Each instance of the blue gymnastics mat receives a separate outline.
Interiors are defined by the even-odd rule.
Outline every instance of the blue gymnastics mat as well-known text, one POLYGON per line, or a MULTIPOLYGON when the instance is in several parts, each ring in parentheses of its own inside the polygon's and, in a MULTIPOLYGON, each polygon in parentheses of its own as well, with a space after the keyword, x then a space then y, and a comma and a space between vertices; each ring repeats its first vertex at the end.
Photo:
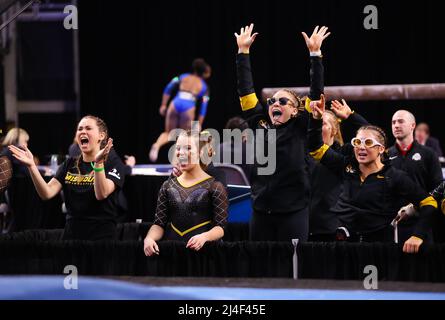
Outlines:
POLYGON ((77 285, 78 289, 64 289, 64 276, 0 276, 0 299, 5 300, 445 300, 445 292, 415 292, 368 290, 330 290, 289 288, 285 289, 220 287, 184 286, 156 286, 137 284, 123 281, 79 276, 77 285))

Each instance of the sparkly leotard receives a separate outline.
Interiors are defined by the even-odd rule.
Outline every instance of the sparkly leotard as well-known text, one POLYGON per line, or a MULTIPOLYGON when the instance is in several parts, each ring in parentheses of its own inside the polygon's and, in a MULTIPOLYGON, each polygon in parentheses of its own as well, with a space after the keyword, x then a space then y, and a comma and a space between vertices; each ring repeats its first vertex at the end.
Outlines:
POLYGON ((165 230, 164 240, 174 240, 187 241, 193 236, 207 231, 216 226, 224 228, 227 223, 227 218, 228 200, 227 193, 223 185, 212 177, 188 187, 181 185, 177 178, 173 178, 166 181, 162 186, 159 193, 154 223, 165 230))

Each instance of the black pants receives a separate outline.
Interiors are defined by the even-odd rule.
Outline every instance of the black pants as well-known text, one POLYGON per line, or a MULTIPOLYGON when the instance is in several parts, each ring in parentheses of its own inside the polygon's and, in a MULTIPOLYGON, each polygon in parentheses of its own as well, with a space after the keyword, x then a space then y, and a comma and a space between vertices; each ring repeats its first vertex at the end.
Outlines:
POLYGON ((309 208, 305 208, 299 211, 290 213, 279 213, 271 214, 255 211, 253 212, 250 224, 250 240, 255 241, 290 241, 293 239, 298 239, 301 241, 307 241, 308 237, 309 223, 309 208))
POLYGON ((91 240, 95 241, 100 240, 116 240, 116 222, 109 220, 103 220, 81 219, 67 219, 64 231, 62 238, 64 240, 91 240))

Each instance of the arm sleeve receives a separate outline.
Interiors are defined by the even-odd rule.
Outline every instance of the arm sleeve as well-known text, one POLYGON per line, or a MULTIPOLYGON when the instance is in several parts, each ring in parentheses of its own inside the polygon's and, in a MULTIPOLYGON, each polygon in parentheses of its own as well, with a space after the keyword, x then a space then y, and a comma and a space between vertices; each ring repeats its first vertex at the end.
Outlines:
POLYGON ((163 183, 163 184, 159 192, 158 197, 156 210, 155 214, 155 218, 153 224, 155 224, 165 229, 166 226, 170 219, 169 216, 169 212, 168 199, 166 191, 168 180, 163 183))
POLYGON ((173 91, 177 91, 179 89, 180 79, 179 77, 174 77, 167 85, 164 90, 163 93, 163 94, 170 95, 173 91))
POLYGON ((346 123, 350 124, 350 125, 355 127, 353 128, 357 130, 362 126, 364 126, 369 124, 369 122, 361 115, 356 112, 353 112, 345 122, 346 123))
POLYGON ((441 207, 441 211, 445 214, 445 196, 444 198, 445 190, 445 181, 442 181, 434 190, 430 192, 430 193, 435 199, 441 207))
POLYGON ((348 119, 342 121, 341 124, 341 129, 347 131, 351 136, 356 133, 358 129, 369 124, 368 120, 367 120, 361 115, 354 111, 349 117, 348 119))
POLYGON ((301 131, 301 134, 307 135, 307 132, 311 115, 310 102, 313 100, 319 100, 321 95, 324 91, 324 69, 321 57, 314 57, 310 56, 310 89, 309 96, 305 102, 305 111, 300 111, 299 118, 299 124, 298 126, 301 131))
POLYGON ((339 172, 347 165, 348 159, 349 158, 340 153, 334 150, 327 145, 323 143, 322 136, 322 120, 317 120, 310 117, 309 123, 308 138, 308 147, 310 156, 315 160, 320 162, 331 170, 339 172))
POLYGON ((125 179, 125 171, 126 171, 124 163, 122 161, 115 151, 112 149, 106 162, 105 163, 105 170, 106 178, 112 181, 113 181, 117 188, 123 188, 124 183, 125 179))
POLYGON ((407 199, 414 204, 419 208, 420 212, 419 218, 415 225, 413 235, 422 239, 426 239, 428 232, 431 227, 431 222, 432 216, 434 212, 437 208, 437 203, 435 199, 412 181, 405 172, 401 172, 394 176, 394 181, 393 185, 396 189, 399 196, 407 199))
POLYGON ((434 190, 429 193, 438 201, 440 200, 444 197, 445 187, 445 181, 442 181, 434 190))
MULTIPOLYGON (((251 69, 250 59, 248 54, 238 54, 236 62, 237 62, 237 88, 240 99, 241 108, 246 118, 253 118, 257 115, 263 115, 263 107, 260 103, 256 95, 254 90, 254 86, 251 69)), ((255 127, 253 123, 250 123, 251 127, 255 127)))
POLYGON ((213 217, 212 226, 219 226, 224 229, 227 224, 228 214, 228 198, 226 190, 223 185, 219 181, 215 181, 212 188, 212 197, 213 217))
POLYGON ((13 173, 12 170, 12 166, 11 162, 7 156, 1 156, 0 159, 0 194, 7 188, 11 179, 13 173))
POLYGON ((369 123, 365 118, 356 112, 353 112, 347 119, 341 122, 341 131, 344 137, 347 137, 345 142, 347 142, 354 137, 358 129, 363 126, 368 125, 369 123))
POLYGON ((312 100, 319 100, 321 95, 324 91, 324 69, 321 57, 310 57, 310 65, 311 63, 310 72, 310 89, 309 98, 312 100))

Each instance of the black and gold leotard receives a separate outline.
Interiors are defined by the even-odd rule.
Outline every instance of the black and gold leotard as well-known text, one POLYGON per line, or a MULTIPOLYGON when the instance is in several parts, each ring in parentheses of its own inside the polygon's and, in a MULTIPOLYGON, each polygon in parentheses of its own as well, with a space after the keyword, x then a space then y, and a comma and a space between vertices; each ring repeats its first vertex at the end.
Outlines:
POLYGON ((193 236, 207 231, 216 226, 224 228, 227 223, 227 218, 228 200, 227 193, 223 185, 211 177, 188 187, 183 186, 176 178, 172 178, 166 181, 162 186, 159 193, 154 223, 165 230, 164 240, 174 240, 187 241, 193 236))

